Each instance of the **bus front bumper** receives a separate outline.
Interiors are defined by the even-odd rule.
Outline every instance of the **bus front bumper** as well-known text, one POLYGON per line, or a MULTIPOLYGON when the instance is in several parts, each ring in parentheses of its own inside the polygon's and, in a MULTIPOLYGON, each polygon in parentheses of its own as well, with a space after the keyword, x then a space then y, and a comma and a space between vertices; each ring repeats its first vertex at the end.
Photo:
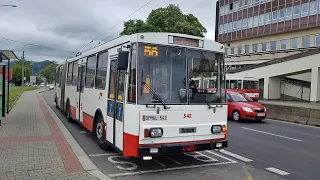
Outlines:
POLYGON ((147 146, 147 145, 139 147, 139 156, 152 156, 168 154, 178 153, 194 151, 199 151, 215 149, 219 149, 226 148, 228 144, 228 140, 217 140, 219 141, 203 142, 196 143, 176 144, 166 144, 147 146))

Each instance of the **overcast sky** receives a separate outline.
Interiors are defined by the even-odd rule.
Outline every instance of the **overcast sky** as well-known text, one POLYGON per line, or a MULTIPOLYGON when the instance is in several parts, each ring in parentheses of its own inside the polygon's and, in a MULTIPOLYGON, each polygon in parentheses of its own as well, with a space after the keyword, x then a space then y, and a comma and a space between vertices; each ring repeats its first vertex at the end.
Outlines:
MULTIPOLYGON (((131 14, 142 6, 151 0, 0 0, 0 4, 12 4, 17 6, 16 8, 4 7, 0 7, 0 49, 13 49, 19 57, 22 55, 22 49, 26 43, 42 45, 40 46, 25 46, 25 55, 27 59, 36 61, 49 60, 64 61, 70 54, 70 52, 77 52, 86 44, 99 35, 112 27, 131 14), (17 42, 6 40, 3 38, 19 41, 17 42)), ((184 13, 193 13, 207 29, 206 37, 210 39, 214 39, 215 0, 172 0, 169 4, 177 4, 184 13)), ((145 19, 152 9, 158 8, 166 4, 169 0, 153 0, 152 2, 126 20, 133 19, 145 19)), ((123 27, 122 21, 121 23, 94 41, 93 45, 104 39, 109 40, 118 36, 123 27)))

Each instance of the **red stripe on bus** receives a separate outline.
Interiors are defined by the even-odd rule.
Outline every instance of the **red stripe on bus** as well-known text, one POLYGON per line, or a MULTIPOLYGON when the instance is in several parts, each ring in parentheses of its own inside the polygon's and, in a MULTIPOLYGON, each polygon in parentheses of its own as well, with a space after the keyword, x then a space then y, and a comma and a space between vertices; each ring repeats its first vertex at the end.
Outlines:
POLYGON ((124 149, 123 150, 123 155, 126 157, 137 157, 138 155, 139 136, 132 135, 124 132, 123 137, 124 142, 123 145, 124 149))
POLYGON ((93 116, 90 115, 84 112, 83 113, 83 126, 89 130, 91 133, 93 130, 93 124, 94 120, 93 116))
POLYGON ((176 142, 163 143, 151 144, 140 144, 138 145, 142 147, 145 146, 157 146, 162 145, 177 144, 184 144, 193 143, 197 143, 208 142, 208 143, 213 141, 222 140, 226 140, 226 135, 225 133, 223 138, 219 138, 206 140, 200 140, 192 141, 176 142))
POLYGON ((76 107, 75 107, 71 105, 70 106, 70 116, 75 119, 76 117, 76 107))

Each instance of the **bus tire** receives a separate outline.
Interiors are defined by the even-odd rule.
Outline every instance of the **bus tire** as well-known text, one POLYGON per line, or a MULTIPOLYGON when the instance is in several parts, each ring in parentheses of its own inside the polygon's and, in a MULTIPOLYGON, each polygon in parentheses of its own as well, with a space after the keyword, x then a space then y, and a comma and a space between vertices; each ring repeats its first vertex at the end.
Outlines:
POLYGON ((69 123, 72 123, 73 121, 73 120, 70 114, 70 107, 69 102, 66 107, 66 117, 69 123))
POLYGON ((94 131, 96 136, 98 140, 99 147, 104 150, 109 150, 110 148, 106 141, 105 142, 105 137, 104 122, 103 117, 100 115, 98 115, 96 120, 95 127, 94 131))
POLYGON ((241 121, 241 116, 239 111, 238 110, 234 110, 232 113, 232 120, 237 122, 241 121))

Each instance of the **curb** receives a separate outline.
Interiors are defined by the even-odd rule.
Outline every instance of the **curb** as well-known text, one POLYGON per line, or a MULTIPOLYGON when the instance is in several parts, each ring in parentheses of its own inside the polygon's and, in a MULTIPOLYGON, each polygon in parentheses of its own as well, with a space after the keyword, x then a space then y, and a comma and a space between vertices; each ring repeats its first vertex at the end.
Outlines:
POLYGON ((97 167, 90 159, 80 146, 76 141, 68 130, 54 112, 48 104, 40 94, 40 91, 39 94, 40 97, 44 102, 50 114, 55 121, 57 125, 66 139, 68 143, 77 157, 81 164, 84 170, 93 176, 100 180, 111 180, 111 178, 102 173, 97 167))

